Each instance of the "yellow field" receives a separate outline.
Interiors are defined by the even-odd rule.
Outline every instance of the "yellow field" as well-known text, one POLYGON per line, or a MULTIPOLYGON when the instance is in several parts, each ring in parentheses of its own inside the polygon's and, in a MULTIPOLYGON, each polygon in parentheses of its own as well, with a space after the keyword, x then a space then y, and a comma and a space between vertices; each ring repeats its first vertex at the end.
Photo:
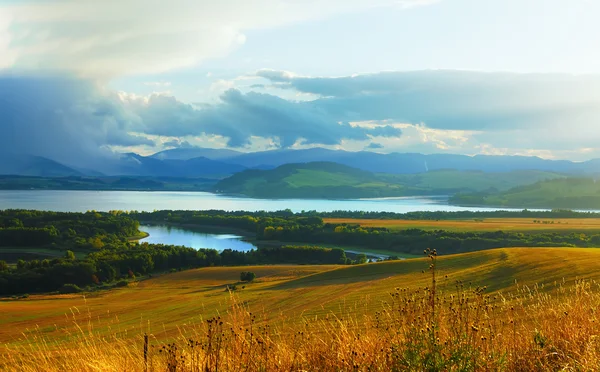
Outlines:
MULTIPOLYGON (((205 319, 220 315, 225 319, 242 310, 246 317, 251 313, 258 318, 257 324, 272 326, 284 340, 292 340, 287 337, 300 329, 320 334, 328 329, 321 322, 333 316, 352 320, 353 324, 344 325, 346 332, 375 332, 372 318, 390 306, 392 293, 398 288, 418 293, 432 284, 428 268, 429 262, 426 258, 351 266, 273 266, 205 268, 164 275, 140 282, 133 286, 89 295, 33 296, 25 300, 6 300, 0 302, 0 354, 9 355, 23 363, 41 350, 46 354, 59 349, 58 359, 72 352, 82 352, 81 340, 96 340, 85 346, 95 353, 105 339, 113 340, 111 345, 123 345, 123 350, 139 350, 141 334, 151 333, 151 343, 156 346, 171 340, 188 338, 206 331, 205 319), (254 271, 258 279, 252 284, 240 284, 232 298, 225 285, 236 283, 241 271, 254 271), (363 317, 370 328, 360 331, 363 317)), ((438 296, 448 296, 456 291, 455 281, 462 281, 465 289, 487 286, 487 292, 501 302, 501 293, 509 304, 511 296, 517 296, 522 305, 529 300, 523 291, 559 294, 578 279, 585 279, 592 283, 600 278, 600 250, 564 248, 509 248, 438 257, 438 296)), ((119 356, 124 360, 135 361, 134 369, 140 368, 140 354, 119 356)), ((5 368, 24 369, 27 365, 9 365, 5 368)), ((527 327, 543 327, 539 324, 528 323, 527 327)), ((105 365, 105 370, 122 370, 105 365)), ((544 297, 530 297, 533 303, 544 297)), ((241 323, 248 327, 248 318, 241 323)))
MULTIPOLYGON (((145 330, 165 336, 177 331, 177 325, 226 313, 231 306, 229 294, 224 286, 238 282, 240 271, 254 271, 257 275, 257 281, 237 290, 235 295, 253 311, 263 313, 269 318, 280 318, 283 313, 286 319, 296 321, 302 316, 323 316, 329 313, 339 313, 341 309, 361 305, 360 312, 378 309, 382 301, 387 300, 391 289, 398 287, 420 288, 427 285, 429 277, 420 272, 428 266, 423 258, 409 260, 377 263, 355 266, 274 266, 205 268, 170 274, 140 282, 131 287, 83 295, 33 295, 27 300, 7 300, 0 302, 0 344, 16 342, 27 329, 34 331, 37 326, 48 336, 61 336, 69 326, 72 312, 105 321, 107 326, 118 318, 120 331, 136 335, 145 330)), ((593 249, 525 248, 510 248, 439 257, 439 274, 446 276, 450 288, 456 279, 471 282, 473 286, 488 286, 490 292, 508 290, 517 282, 523 284, 552 284, 566 279, 572 281, 576 278, 600 279, 600 250, 593 249)))
POLYGON ((456 231, 496 231, 500 230, 511 231, 559 231, 570 230, 579 231, 596 230, 600 231, 600 219, 552 219, 518 218, 491 218, 479 220, 404 220, 370 219, 334 218, 326 218, 323 222, 338 224, 342 223, 353 224, 357 224, 367 227, 384 227, 392 230, 397 229, 404 229, 415 228, 429 230, 433 230, 438 229, 456 231), (534 220, 543 222, 534 223, 534 220))

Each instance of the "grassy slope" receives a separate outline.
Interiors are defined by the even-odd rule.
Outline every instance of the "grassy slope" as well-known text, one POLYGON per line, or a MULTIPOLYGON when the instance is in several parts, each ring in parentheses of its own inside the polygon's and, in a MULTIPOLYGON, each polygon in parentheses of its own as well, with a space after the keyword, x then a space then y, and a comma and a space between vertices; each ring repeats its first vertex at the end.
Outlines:
POLYGON ((477 191, 493 189, 501 190, 507 190, 522 185, 533 184, 540 181, 566 177, 556 173, 532 170, 530 171, 517 171, 502 173, 488 173, 476 171, 470 171, 440 170, 426 173, 403 175, 386 175, 386 179, 394 180, 410 186, 429 189, 445 190, 449 193, 467 189, 477 191))
MULTIPOLYGON (((93 321, 95 330, 108 333, 113 332, 134 337, 148 330, 158 338, 170 337, 178 333, 177 326, 227 312, 231 305, 230 295, 225 291, 225 286, 238 281, 240 271, 254 271, 258 277, 257 281, 236 292, 238 300, 244 302, 252 312, 279 322, 283 321, 295 324, 302 317, 323 317, 331 313, 373 313, 379 310, 382 302, 389 300, 389 292, 398 287, 417 288, 427 286, 430 280, 429 275, 420 273, 428 264, 425 258, 354 266, 281 266, 206 268, 170 274, 140 282, 135 286, 87 295, 33 296, 26 300, 0 302, 0 352, 4 343, 18 344, 24 335, 35 335, 38 331, 56 340, 75 330, 71 320, 77 319, 81 322, 93 321)), ((593 249, 527 248, 510 248, 439 257, 439 283, 442 290, 453 291, 455 280, 461 280, 475 287, 487 285, 491 292, 513 290, 515 281, 523 285, 545 284, 547 289, 553 288, 554 282, 572 281, 577 278, 600 279, 600 250, 593 249)))
POLYGON ((311 197, 342 198, 399 196, 445 194, 453 194, 457 192, 491 190, 489 189, 506 190, 515 186, 534 183, 538 181, 562 177, 553 173, 537 171, 524 171, 505 173, 464 172, 449 170, 436 171, 427 173, 407 175, 375 174, 334 163, 324 162, 301 164, 288 164, 272 170, 250 170, 239 173, 219 182, 214 189, 222 192, 242 194, 254 197, 311 197))
POLYGON ((393 230, 397 230, 415 228, 426 230, 473 231, 496 231, 500 230, 507 231, 538 232, 581 232, 600 231, 600 219, 579 219, 575 218, 563 219, 535 219, 537 221, 542 221, 542 223, 536 223, 533 219, 525 218, 490 218, 478 220, 441 220, 437 221, 429 220, 405 220, 371 219, 335 218, 325 218, 324 222, 337 224, 341 223, 356 224, 367 227, 383 227, 393 230))
POLYGON ((532 185, 516 187, 512 189, 505 191, 488 195, 469 194, 457 197, 453 202, 460 204, 475 204, 527 208, 558 208, 581 209, 596 209, 600 208, 600 183, 597 183, 595 179, 556 179, 552 180, 539 182, 532 185))

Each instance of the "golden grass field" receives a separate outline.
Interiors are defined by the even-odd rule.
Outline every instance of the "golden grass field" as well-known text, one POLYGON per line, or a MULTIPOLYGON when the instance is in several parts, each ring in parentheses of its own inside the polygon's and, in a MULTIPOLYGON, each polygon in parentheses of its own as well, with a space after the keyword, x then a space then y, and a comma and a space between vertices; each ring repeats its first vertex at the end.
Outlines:
MULTIPOLYGON (((432 283, 428 258, 350 266, 273 266, 204 268, 163 275, 119 289, 82 295, 34 295, 25 300, 0 300, 0 370, 144 370, 141 339, 144 333, 150 334, 151 369, 170 370, 168 355, 178 355, 182 360, 174 370, 202 370, 200 364, 212 371, 221 357, 221 370, 237 369, 233 365, 246 363, 247 370, 306 370, 310 366, 323 370, 390 370, 391 345, 407 343, 415 325, 422 327, 416 334, 427 334, 432 283), (216 316, 234 333, 215 355, 214 343, 211 353, 204 349, 196 355, 191 348, 184 352, 185 343, 192 339, 206 347, 213 324, 205 321, 216 316), (255 271, 258 280, 230 294, 225 286, 238 282, 240 271, 255 271), (181 349, 158 354, 155 350, 170 342, 178 342, 181 349), (330 360, 313 359, 338 347, 330 360), (271 354, 256 354, 268 345, 271 354), (247 328, 253 324, 256 328, 254 335, 247 328), (359 358, 354 354, 357 350, 366 353, 359 358)), ((577 366, 582 370, 600 366, 600 343, 591 338, 594 332, 600 332, 596 311, 600 308, 600 298, 595 281, 600 279, 600 250, 565 248, 508 248, 437 257, 437 304, 436 337, 453 343, 452 329, 464 327, 466 338, 459 348, 498 348, 494 363, 481 356, 473 357, 474 369, 489 368, 534 370, 538 367, 577 366), (468 301, 456 308, 463 312, 458 324, 453 324, 447 304, 462 299, 468 301), (554 351, 536 349, 533 332, 541 332, 554 351), (560 350, 561 338, 577 336, 577 356, 571 345, 560 350), (476 293, 475 288, 486 286, 488 297, 476 293), (544 353, 558 353, 549 360, 544 353), (484 332, 495 341, 484 340, 484 332), (463 282, 460 290, 456 286, 457 281, 463 282)), ((436 345, 420 343, 423 354, 436 345)), ((420 370, 419 366, 404 365, 409 370, 420 370)))
POLYGON ((600 219, 590 218, 546 219, 524 218, 490 218, 478 220, 405 220, 379 219, 328 218, 324 218, 324 222, 328 223, 337 224, 345 223, 350 224, 358 224, 365 227, 384 227, 393 230, 415 228, 427 230, 435 230, 440 229, 454 231, 496 231, 500 230, 511 231, 563 231, 567 230, 582 231, 591 231, 596 230, 600 231, 600 219), (542 221, 542 223, 534 223, 534 221, 542 221))

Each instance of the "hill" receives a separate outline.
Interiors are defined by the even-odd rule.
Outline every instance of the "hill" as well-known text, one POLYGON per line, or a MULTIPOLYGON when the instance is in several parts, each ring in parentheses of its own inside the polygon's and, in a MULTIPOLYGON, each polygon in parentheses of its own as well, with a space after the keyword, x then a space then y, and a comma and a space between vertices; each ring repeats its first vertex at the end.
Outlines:
POLYGON ((89 177, 85 176, 47 177, 12 176, 0 175, 0 190, 125 190, 154 191, 207 191, 215 184, 216 180, 205 178, 184 178, 162 177, 118 176, 89 177))
POLYGON ((268 198, 333 198, 338 199, 351 198, 390 197, 424 195, 450 195, 458 192, 491 190, 505 190, 515 186, 533 183, 541 180, 565 177, 558 174, 539 171, 521 171, 505 173, 491 173, 448 170, 435 171, 414 175, 377 174, 331 162, 313 162, 298 164, 287 164, 271 170, 246 170, 218 182, 215 187, 216 192, 247 195, 251 197, 268 198))
POLYGON ((50 159, 38 156, 4 154, 0 154, 0 174, 8 175, 29 176, 58 177, 64 177, 68 176, 81 175, 79 171, 69 167, 50 159))
POLYGON ((487 191, 491 190, 504 191, 519 186, 533 184, 540 181, 565 178, 567 176, 560 174, 551 172, 532 170, 522 170, 498 173, 493 173, 478 171, 459 171, 451 169, 441 169, 443 170, 431 171, 424 173, 400 175, 382 175, 382 179, 421 189, 434 190, 440 194, 449 195, 468 190, 478 191, 483 190, 487 191))
POLYGON ((267 198, 333 198, 337 199, 350 198, 385 197, 396 196, 415 195, 423 192, 425 190, 411 189, 397 183, 388 183, 381 180, 375 174, 336 163, 326 162, 315 162, 303 164, 287 164, 271 170, 247 170, 220 181, 216 185, 214 189, 218 192, 241 194, 252 197, 267 198))
POLYGON ((462 205, 482 205, 506 207, 533 208, 574 209, 600 209, 600 184, 595 179, 587 178, 568 178, 564 179, 557 179, 538 182, 534 184, 516 187, 506 191, 496 192, 483 192, 457 195, 451 199, 451 203, 462 205))
MULTIPOLYGON (((32 296, 25 300, 0 302, 0 354, 4 355, 0 365, 7 370, 30 370, 90 369, 89 365, 106 370, 144 370, 142 347, 143 334, 150 335, 149 359, 153 366, 167 365, 170 353, 180 356, 182 364, 190 363, 190 355, 206 356, 208 342, 225 342, 220 355, 223 370, 234 369, 249 357, 269 371, 292 366, 330 366, 321 370, 368 370, 369 364, 390 369, 389 363, 405 363, 408 355, 393 351, 412 352, 414 363, 424 363, 419 357, 426 357, 429 348, 424 330, 431 316, 431 273, 427 271, 430 259, 413 259, 345 267, 329 266, 260 266, 203 268, 165 275, 106 292, 77 295, 32 296), (240 270, 256 272, 257 281, 243 285, 239 282, 240 270), (163 356, 156 350, 168 343, 176 343, 183 350, 179 354, 162 347, 163 356), (345 368, 344 360, 351 358, 352 366, 366 366, 362 368, 345 368), (332 348, 336 350, 329 359, 318 358, 332 348), (237 283, 237 289, 232 296, 225 288, 237 283), (198 343, 198 354, 189 346, 190 340, 198 343), (215 332, 224 338, 210 339, 215 332)), ((600 249, 510 248, 441 257, 437 259, 436 313, 438 317, 435 336, 442 341, 443 351, 457 351, 448 362, 501 363, 496 369, 519 370, 560 369, 575 362, 592 367, 597 360, 580 350, 590 350, 599 327, 595 311, 599 299, 597 291, 584 283, 600 279, 600 249), (490 348, 506 358, 490 358, 490 348), (555 357, 547 360, 549 350, 554 350, 555 357)))

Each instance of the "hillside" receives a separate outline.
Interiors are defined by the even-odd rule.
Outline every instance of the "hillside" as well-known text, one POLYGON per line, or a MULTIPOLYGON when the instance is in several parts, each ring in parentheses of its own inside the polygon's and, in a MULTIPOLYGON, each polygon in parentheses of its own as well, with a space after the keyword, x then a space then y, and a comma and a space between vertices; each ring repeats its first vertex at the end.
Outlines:
POLYGON ((506 191, 488 193, 484 192, 457 195, 451 199, 451 203, 462 205, 482 205, 506 207, 531 208, 579 209, 600 209, 600 184, 595 179, 587 178, 570 178, 566 179, 557 179, 538 182, 534 184, 516 187, 506 191))
MULTIPOLYGON (((351 266, 303 265, 245 266, 243 270, 256 272, 257 281, 236 294, 253 309, 266 308, 272 317, 283 311, 296 321, 302 316, 324 316, 329 313, 340 313, 340 304, 345 303, 350 307, 365 299, 368 290, 369 307, 353 308, 353 312, 375 311, 395 287, 419 288, 428 284, 429 277, 421 272, 429 266, 426 259, 412 259, 351 266)), ((121 321, 140 327, 140 314, 155 314, 150 329, 161 329, 165 324, 170 332, 176 333, 175 325, 198 316, 205 318, 227 312, 229 294, 223 290, 225 285, 238 282, 241 267, 215 267, 189 270, 140 282, 136 286, 97 293, 87 297, 87 304, 95 314, 119 311, 121 321)), ((600 279, 600 250, 573 248, 507 248, 438 257, 440 275, 448 275, 448 280, 440 284, 445 290, 452 290, 456 280, 471 282, 472 286, 488 286, 490 292, 510 290, 516 281, 523 285, 550 284, 556 281, 582 279, 600 279)), ((74 306, 82 306, 84 302, 81 296, 60 297, 44 295, 32 295, 28 301, 0 302, 0 309, 4 315, 0 320, 0 326, 11 325, 0 330, 0 344, 19 338, 21 331, 27 327, 60 324, 64 327, 64 313, 74 306)), ((65 331, 59 329, 48 333, 59 335, 65 331)))
POLYGON ((68 177, 44 177, 10 176, 0 175, 0 190, 118 190, 161 191, 206 191, 214 185, 215 180, 202 178, 147 177, 131 176, 95 177, 70 176, 68 177))
POLYGON ((0 153, 0 175, 42 176, 45 177, 64 177, 68 176, 81 175, 80 172, 69 167, 47 158, 37 156, 4 154, 0 153))
POLYGON ((382 176, 382 179, 392 182, 398 182, 408 186, 424 189, 435 190, 439 193, 447 195, 453 194, 467 190, 480 191, 494 190, 503 191, 519 186, 533 184, 540 181, 567 177, 557 173, 533 170, 523 170, 499 173, 488 173, 480 171, 459 171, 451 169, 442 169, 444 170, 431 171, 426 173, 399 175, 390 175, 382 176))
POLYGON ((240 194, 252 197, 267 198, 334 198, 339 199, 356 198, 390 197, 424 195, 449 195, 459 192, 493 190, 506 190, 518 185, 530 184, 542 180, 564 177, 558 174, 540 171, 518 171, 506 173, 489 173, 470 171, 443 170, 411 175, 376 174, 332 162, 314 162, 298 164, 287 164, 272 170, 247 170, 234 175, 217 183, 215 190, 223 193, 240 194))
MULTIPOLYGON (((277 359, 290 371, 298 352, 297 366, 316 365, 322 359, 310 359, 326 352, 320 347, 340 349, 329 359, 331 363, 341 363, 359 350, 366 358, 381 358, 378 367, 399 356, 390 352, 390 342, 409 349, 410 323, 425 327, 423 319, 428 317, 427 286, 432 284, 428 258, 351 266, 256 266, 203 268, 168 274, 105 292, 75 295, 32 296, 25 300, 0 302, 0 355, 4 356, 0 365, 8 370, 57 370, 90 369, 90 365, 106 370, 143 370, 141 335, 150 334, 150 355, 155 367, 167 362, 153 349, 172 341, 181 346, 186 357, 190 356, 188 341, 210 342, 211 317, 216 317, 226 329, 222 356, 223 369, 237 369, 245 352, 267 366, 277 359), (243 285, 238 282, 241 269, 256 273, 257 281, 243 285), (225 336, 239 328, 254 329, 258 343, 254 345, 245 333, 225 336), (225 288, 236 283, 238 289, 231 295, 225 288), (269 348, 268 354, 259 347, 266 342, 269 348), (235 343, 237 338, 244 340, 244 344, 235 343)), ((599 294, 582 284, 581 280, 599 280, 599 249, 528 248, 509 248, 440 257, 437 262, 438 290, 439 339, 459 341, 451 329, 466 326, 464 344, 480 350, 491 346, 507 356, 508 370, 534 370, 542 363, 558 366, 578 360, 585 362, 579 354, 566 358, 544 359, 544 344, 552 342, 548 348, 566 353, 577 352, 569 344, 591 347, 590 335, 598 331, 595 310, 599 294), (458 295, 474 306, 454 305, 451 295, 458 295), (527 361, 537 363, 528 368, 527 361)), ((484 363, 501 360, 470 352, 467 359, 484 363)), ((324 370, 369 370, 365 368, 340 368, 345 364, 336 364, 324 370)), ((426 352, 427 344, 415 344, 413 352, 426 352)), ((368 366, 372 359, 355 359, 355 365, 368 366)), ((277 370, 274 365, 261 370, 277 370)), ((443 344, 453 351, 453 344, 443 344)))
POLYGON ((383 181, 375 174, 336 163, 326 162, 314 162, 303 164, 287 164, 271 170, 246 170, 218 182, 214 188, 218 192, 247 195, 251 197, 266 198, 333 198, 337 199, 352 198, 385 197, 423 194, 426 191, 415 188, 409 188, 397 183, 391 183, 383 181))

